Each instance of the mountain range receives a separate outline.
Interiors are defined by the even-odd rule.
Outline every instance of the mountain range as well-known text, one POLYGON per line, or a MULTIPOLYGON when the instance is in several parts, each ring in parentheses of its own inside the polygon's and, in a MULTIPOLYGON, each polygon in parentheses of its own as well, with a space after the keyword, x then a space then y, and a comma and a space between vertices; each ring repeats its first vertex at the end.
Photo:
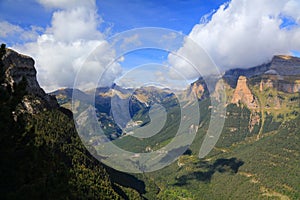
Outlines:
MULTIPOLYGON (((110 102, 115 95, 124 100, 129 99, 131 107, 130 113, 136 126, 142 126, 151 122, 148 114, 149 106, 158 103, 163 105, 175 116, 180 116, 180 110, 176 97, 180 96, 188 105, 194 95, 198 99, 201 117, 196 138, 188 150, 190 155, 184 155, 180 157, 178 162, 162 170, 157 174, 153 173, 147 178, 139 177, 148 185, 155 185, 153 191, 160 190, 158 194, 149 192, 145 195, 150 199, 178 199, 182 198, 193 199, 266 199, 270 198, 287 199, 299 199, 299 176, 300 171, 297 166, 299 162, 299 147, 295 144, 299 143, 299 135, 295 124, 299 124, 300 104, 300 58, 283 55, 276 55, 270 62, 246 69, 232 69, 224 73, 222 77, 201 77, 184 90, 174 92, 170 89, 163 89, 152 87, 142 87, 135 90, 125 89, 115 85, 110 88, 98 88, 95 97, 95 108, 100 114, 99 122, 106 124, 102 127, 109 131, 105 132, 115 144, 126 150, 136 152, 150 152, 161 148, 173 138, 178 126, 180 119, 176 118, 167 122, 168 131, 163 130, 153 137, 140 140, 126 135, 126 125, 131 125, 132 121, 127 121, 120 127, 115 123, 110 108, 110 102), (205 159, 197 159, 199 148, 204 140, 209 125, 211 110, 211 103, 210 98, 220 98, 220 89, 226 92, 226 112, 225 121, 222 133, 216 145, 205 159), (213 181, 213 177, 226 185, 224 181, 232 183, 232 179, 237 179, 233 186, 225 186, 213 181), (223 172, 237 174, 233 177, 224 177, 223 172), (215 194, 216 189, 226 190, 226 194, 219 193, 215 194), (277 173, 281 176, 280 180, 275 180, 277 173), (201 189, 209 194, 203 196, 201 189), (214 169, 216 163, 221 169, 214 169), (205 84, 207 80, 211 81, 210 85, 205 84), (192 190, 190 184, 195 185, 192 190), (209 179, 204 177, 209 174, 209 179), (284 164, 282 160, 288 160, 284 164), (97 99, 102 99, 105 103, 97 99), (198 167, 203 165, 207 167, 198 167)), ((59 99, 69 99, 60 105, 70 108, 70 96, 63 94, 64 89, 51 93, 59 99)))
POLYGON ((170 88, 159 88, 152 86, 138 88, 134 90, 114 85, 87 91, 69 88, 63 89, 47 94, 41 89, 36 79, 36 72, 33 59, 1 46, 1 131, 1 151, 4 156, 1 160, 1 195, 4 199, 21 198, 102 199, 300 199, 300 172, 299 168, 300 158, 299 136, 300 130, 300 58, 283 55, 274 56, 270 62, 246 69, 232 69, 226 72, 220 77, 200 77, 183 91, 174 91, 170 88), (97 144, 103 142, 111 142, 128 151, 146 153, 162 148, 172 140, 180 122, 180 107, 178 103, 178 96, 188 106, 196 96, 201 116, 198 130, 194 141, 176 162, 156 172, 137 174, 128 174, 114 170, 97 161, 89 152, 97 152, 97 144), (221 89, 226 91, 226 109, 224 126, 218 142, 209 154, 203 158, 198 158, 199 148, 205 139, 212 113, 212 99, 222 101, 221 89), (76 132, 73 117, 85 111, 93 101, 97 117, 106 137, 86 135, 92 145, 87 151, 76 132), (150 138, 138 139, 131 136, 132 127, 142 127, 151 124, 150 109, 155 104, 163 105, 167 112, 166 128, 150 138), (124 117, 123 105, 129 105, 129 118, 124 117), (114 99, 118 99, 114 106, 121 109, 111 110, 114 99), (115 122, 116 115, 124 120, 115 122), (212 82, 208 86, 207 79, 212 82), (70 112, 73 98, 73 108, 70 112))

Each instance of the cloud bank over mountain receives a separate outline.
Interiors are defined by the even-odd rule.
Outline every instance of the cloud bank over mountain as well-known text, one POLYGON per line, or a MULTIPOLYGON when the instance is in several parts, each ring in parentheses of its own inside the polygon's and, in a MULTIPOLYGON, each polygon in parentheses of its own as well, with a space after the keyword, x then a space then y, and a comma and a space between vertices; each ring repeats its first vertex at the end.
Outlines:
MULTIPOLYGON (((276 54, 291 54, 291 51, 300 51, 300 1, 296 0, 233 0, 219 7, 219 9, 203 17, 198 24, 194 26, 189 36, 193 40, 208 53, 219 68, 223 71, 230 68, 245 67, 249 67, 261 64, 268 61, 276 54)), ((169 63, 179 71, 181 71, 189 78, 194 78, 194 70, 188 65, 170 54, 169 57, 169 63)), ((182 48, 177 51, 184 55, 188 55, 193 58, 194 62, 203 65, 203 61, 201 61, 201 56, 194 56, 193 48, 190 48, 190 44, 185 43, 182 48)), ((204 74, 209 72, 209 68, 204 68, 201 70, 204 74)))

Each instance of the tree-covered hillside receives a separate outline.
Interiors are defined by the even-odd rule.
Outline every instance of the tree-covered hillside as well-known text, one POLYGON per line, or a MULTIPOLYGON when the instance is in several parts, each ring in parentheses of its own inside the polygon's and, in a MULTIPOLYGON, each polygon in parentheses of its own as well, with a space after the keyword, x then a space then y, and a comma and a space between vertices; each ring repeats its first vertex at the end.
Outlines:
POLYGON ((82 143, 77 133, 71 116, 71 112, 65 109, 58 107, 44 106, 48 104, 43 98, 34 95, 28 91, 29 85, 25 74, 20 82, 14 82, 13 88, 8 80, 9 72, 9 68, 3 62, 7 62, 8 56, 4 45, 1 46, 0 75, 0 147, 1 156, 0 163, 0 198, 3 199, 141 199, 139 192, 143 192, 143 183, 129 175, 117 172, 104 166, 91 156, 82 143), (112 177, 119 174, 122 179, 118 180, 112 177))

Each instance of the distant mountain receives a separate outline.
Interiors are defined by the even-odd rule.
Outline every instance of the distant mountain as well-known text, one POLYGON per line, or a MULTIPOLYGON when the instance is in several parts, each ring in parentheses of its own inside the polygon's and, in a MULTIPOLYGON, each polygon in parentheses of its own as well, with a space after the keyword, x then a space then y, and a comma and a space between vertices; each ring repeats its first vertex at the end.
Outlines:
MULTIPOLYGON (((121 129, 125 128, 132 118, 128 119, 125 116, 123 121, 117 125, 114 121, 112 115, 117 115, 122 116, 126 111, 122 110, 125 106, 130 107, 129 113, 131 117, 147 113, 151 105, 156 104, 163 104, 166 108, 170 108, 176 105, 175 98, 175 94, 171 90, 167 89, 163 89, 157 88, 153 86, 142 87, 135 90, 123 88, 115 84, 111 87, 102 87, 98 88, 84 92, 77 89, 69 89, 71 88, 61 89, 50 93, 51 95, 55 95, 60 105, 66 108, 71 109, 71 103, 74 90, 76 93, 74 96, 73 103, 78 102, 81 106, 79 107, 85 107, 84 104, 88 104, 94 102, 97 114, 100 121, 103 129, 106 131, 107 135, 110 139, 115 139, 123 134, 121 129), (114 104, 114 112, 116 113, 112 113, 111 106, 112 101, 114 104)), ((149 123, 149 118, 146 114, 143 118, 143 124, 149 123)))
POLYGON ((244 76, 248 78, 250 78, 256 76, 260 76, 264 74, 269 74, 271 75, 275 73, 277 75, 281 76, 284 80, 295 79, 300 79, 300 58, 296 57, 282 55, 278 55, 273 57, 271 61, 268 63, 264 64, 254 67, 246 69, 241 69, 239 68, 226 71, 223 77, 228 83, 230 86, 234 87, 239 77, 240 76, 244 76))

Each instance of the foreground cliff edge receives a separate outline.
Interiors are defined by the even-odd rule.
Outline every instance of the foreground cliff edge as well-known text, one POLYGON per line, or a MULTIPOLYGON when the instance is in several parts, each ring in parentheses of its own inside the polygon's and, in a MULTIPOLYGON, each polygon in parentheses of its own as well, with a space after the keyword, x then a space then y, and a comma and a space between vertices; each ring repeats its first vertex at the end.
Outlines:
POLYGON ((0 173, 0 198, 3 199, 142 199, 140 193, 144 193, 144 186, 142 182, 129 175, 118 172, 104 166, 91 156, 82 143, 76 132, 70 111, 59 106, 55 98, 45 93, 36 80, 36 70, 34 66, 34 60, 28 56, 22 55, 2 45, 0 55, 0 128, 1 132, 0 137, 0 150, 1 154, 0 173))

